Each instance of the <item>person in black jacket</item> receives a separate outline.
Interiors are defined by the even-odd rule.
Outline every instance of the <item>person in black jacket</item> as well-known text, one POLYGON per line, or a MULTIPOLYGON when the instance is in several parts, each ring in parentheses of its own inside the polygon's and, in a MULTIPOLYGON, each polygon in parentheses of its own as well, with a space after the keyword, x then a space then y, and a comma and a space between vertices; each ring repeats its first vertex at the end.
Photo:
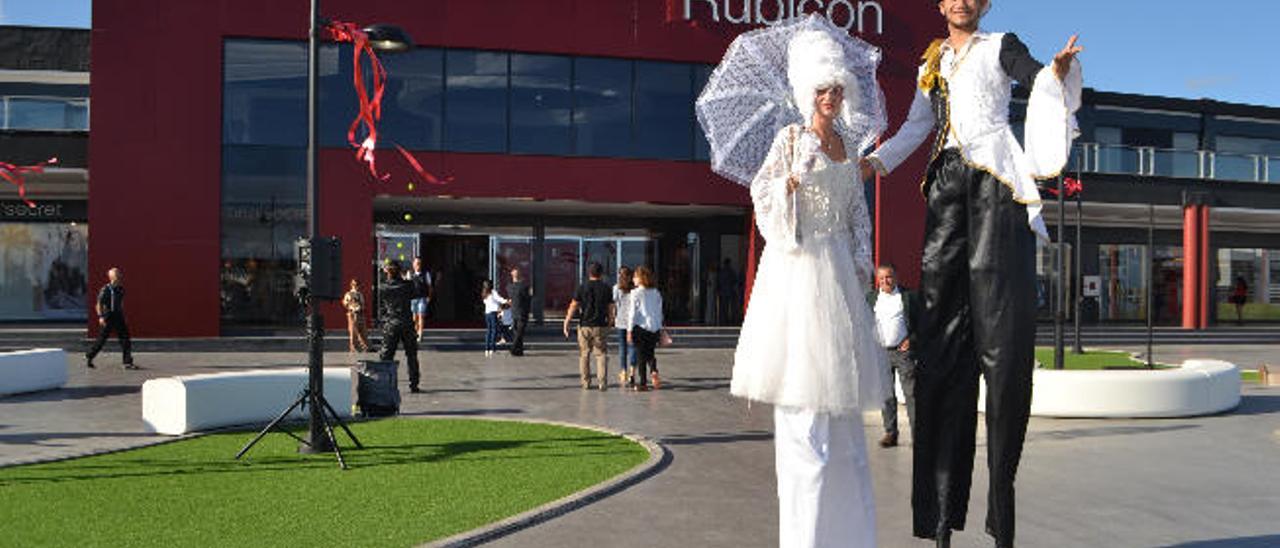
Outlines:
POLYGON ((401 276, 401 265, 396 261, 390 261, 383 266, 386 278, 379 289, 379 315, 382 327, 382 346, 379 358, 384 361, 391 361, 399 344, 403 344, 407 364, 410 393, 420 393, 420 372, 418 358, 418 342, 410 306, 411 300, 426 297, 428 289, 418 276, 407 280, 401 276))
MULTIPOLYGON (((914 391, 916 375, 916 364, 910 354, 915 323, 919 312, 918 299, 915 293, 898 284, 895 266, 888 264, 878 266, 876 273, 876 289, 868 295, 868 301, 875 315, 877 334, 888 355, 888 374, 885 378, 892 382, 896 373, 902 386, 910 424, 914 427, 915 404, 914 391)), ((885 432, 879 443, 883 447, 892 447, 898 445, 898 404, 895 391, 890 390, 882 409, 882 416, 885 432)))
POLYGON ((125 319, 123 302, 125 294, 121 272, 119 268, 113 267, 107 271, 109 283, 101 288, 97 298, 96 311, 98 315, 98 322, 101 328, 94 344, 86 354, 86 367, 95 368, 93 361, 113 331, 117 334, 122 348, 124 369, 139 369, 133 362, 131 351, 131 342, 128 327, 125 319))
POLYGON ((507 289, 511 300, 511 310, 513 325, 513 341, 509 353, 514 356, 522 356, 524 352, 524 336, 528 321, 532 303, 532 292, 529 282, 523 279, 519 268, 514 267, 510 269, 511 282, 507 289))

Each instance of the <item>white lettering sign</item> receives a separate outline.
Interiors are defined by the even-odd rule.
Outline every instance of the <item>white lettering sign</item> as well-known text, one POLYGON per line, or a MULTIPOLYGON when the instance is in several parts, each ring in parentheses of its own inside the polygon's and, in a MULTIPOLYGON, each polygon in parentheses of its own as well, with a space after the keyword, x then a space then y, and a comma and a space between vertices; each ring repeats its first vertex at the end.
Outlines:
POLYGON ((875 0, 798 0, 683 0, 683 17, 687 21, 705 17, 716 23, 724 22, 737 25, 773 25, 794 16, 815 13, 823 14, 837 26, 849 32, 884 34, 884 13, 880 2, 875 0))

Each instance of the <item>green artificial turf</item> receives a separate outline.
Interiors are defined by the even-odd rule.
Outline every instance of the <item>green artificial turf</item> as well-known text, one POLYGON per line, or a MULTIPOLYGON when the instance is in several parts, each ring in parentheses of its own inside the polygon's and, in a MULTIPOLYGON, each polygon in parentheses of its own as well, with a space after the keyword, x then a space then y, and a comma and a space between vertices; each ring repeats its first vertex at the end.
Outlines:
POLYGON ((1241 370, 1242 380, 1243 382, 1252 383, 1256 383, 1260 382, 1260 372, 1257 370, 1241 370))
MULTIPOLYGON (((1240 317, 1246 321, 1252 320, 1273 321, 1280 321, 1280 304, 1274 304, 1250 302, 1245 304, 1240 317)), ((1217 314, 1219 325, 1232 325, 1237 319, 1237 313, 1235 305, 1231 303, 1218 303, 1217 314)))
MULTIPOLYGON (((1087 351, 1083 354, 1074 354, 1071 349, 1067 348, 1064 355, 1064 368, 1070 370, 1096 370, 1110 368, 1144 368, 1146 363, 1135 360, 1127 353, 1111 351, 1087 351)), ((1054 364, 1054 349, 1050 347, 1037 347, 1035 351, 1036 360, 1040 363, 1042 368, 1052 368, 1054 364)), ((1166 368, 1166 365, 1156 364, 1156 368, 1166 368)))
POLYGON ((117 453, 60 462, 0 468, 0 544, 11 546, 407 546, 445 537, 506 518, 611 478, 647 460, 648 452, 636 442, 599 432, 552 425, 504 421, 399 419, 354 424, 353 430, 367 448, 344 452, 351 470, 340 471, 332 455, 297 455, 297 442, 283 434, 270 434, 241 461, 232 460, 237 450, 252 437, 253 432, 225 433, 117 453))

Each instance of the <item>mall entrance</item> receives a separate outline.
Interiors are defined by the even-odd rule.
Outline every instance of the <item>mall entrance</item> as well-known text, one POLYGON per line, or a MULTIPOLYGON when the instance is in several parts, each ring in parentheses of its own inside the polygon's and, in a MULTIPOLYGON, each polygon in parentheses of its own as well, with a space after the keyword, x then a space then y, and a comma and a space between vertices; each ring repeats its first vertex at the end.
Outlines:
POLYGON ((740 321, 741 267, 745 253, 743 231, 747 221, 744 209, 706 206, 656 206, 649 204, 551 204, 554 211, 585 211, 594 215, 528 215, 526 210, 549 210, 545 202, 502 203, 508 213, 458 213, 476 206, 480 199, 451 200, 454 209, 448 212, 430 210, 421 203, 396 203, 394 210, 376 202, 376 256, 371 267, 376 271, 386 260, 402 260, 407 266, 415 256, 421 256, 435 283, 435 297, 429 308, 428 323, 442 327, 474 327, 483 324, 483 307, 479 297, 482 281, 493 280, 500 294, 509 297, 510 269, 517 268, 530 280, 534 290, 532 321, 561 321, 577 287, 587 279, 588 265, 598 261, 605 269, 604 282, 614 285, 619 267, 649 266, 655 273, 664 298, 664 314, 669 324, 729 324, 740 321), (416 205, 416 212, 405 214, 404 209, 416 205), (624 210, 632 216, 615 214, 624 210))

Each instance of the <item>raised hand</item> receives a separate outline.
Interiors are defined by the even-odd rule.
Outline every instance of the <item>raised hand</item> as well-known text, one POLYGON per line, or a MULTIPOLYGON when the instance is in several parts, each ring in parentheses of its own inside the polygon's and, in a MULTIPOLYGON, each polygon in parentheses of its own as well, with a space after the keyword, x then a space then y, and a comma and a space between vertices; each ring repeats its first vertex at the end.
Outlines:
POLYGON ((1085 49, 1081 46, 1077 46, 1078 35, 1072 35, 1069 39, 1065 47, 1054 56, 1053 65, 1054 71, 1057 77, 1061 80, 1065 79, 1070 69, 1072 62, 1080 52, 1085 49))

